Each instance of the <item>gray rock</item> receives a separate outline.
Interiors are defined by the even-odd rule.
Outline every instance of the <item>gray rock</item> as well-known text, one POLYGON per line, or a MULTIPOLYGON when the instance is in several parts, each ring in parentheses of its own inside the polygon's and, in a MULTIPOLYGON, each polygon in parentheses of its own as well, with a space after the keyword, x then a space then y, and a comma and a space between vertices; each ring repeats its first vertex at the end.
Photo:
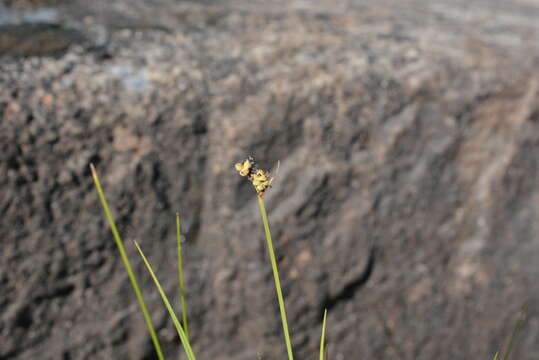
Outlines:
POLYGON ((130 242, 138 239, 172 298, 179 304, 176 274, 174 212, 182 213, 190 328, 196 354, 203 359, 277 359, 286 356, 279 315, 254 189, 233 170, 234 163, 252 154, 266 170, 281 164, 273 187, 265 194, 297 358, 316 357, 323 310, 329 308, 328 338, 330 359, 488 359, 507 340, 520 307, 528 302, 530 319, 515 350, 514 359, 533 359, 539 346, 537 321, 539 232, 539 142, 538 5, 532 1, 385 1, 333 3, 327 0, 263 2, 224 1, 205 4, 165 1, 154 4, 133 0, 84 2, 61 9, 66 24, 101 47, 108 56, 96 56, 95 48, 69 49, 60 57, 1 58, 0 67, 0 244, 0 359, 149 359, 156 358, 137 304, 100 207, 89 173, 89 163, 96 165, 169 359, 182 350, 152 282, 130 242), (122 13, 126 26, 112 26, 109 16, 122 13))

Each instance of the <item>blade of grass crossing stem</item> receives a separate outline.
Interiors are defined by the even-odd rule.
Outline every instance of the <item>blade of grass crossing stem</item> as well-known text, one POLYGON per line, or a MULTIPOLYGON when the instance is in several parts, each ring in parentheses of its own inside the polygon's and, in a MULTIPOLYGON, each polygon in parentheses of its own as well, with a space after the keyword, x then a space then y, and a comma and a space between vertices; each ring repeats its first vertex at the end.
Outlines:
POLYGON ((496 352, 493 358, 493 360, 498 360, 499 352, 496 352))
POLYGON ((189 360, 197 360, 193 352, 188 339, 168 299, 150 264, 147 259, 139 245, 135 240, 135 245, 141 256, 160 294, 165 305, 174 324, 176 328, 182 344, 189 360))
POLYGON ((181 237, 180 216, 178 212, 176 215, 177 243, 178 257, 178 271, 180 292, 181 304, 182 318, 183 326, 187 339, 189 339, 186 304, 183 271, 182 253, 181 244, 181 237))
POLYGON ((319 355, 320 360, 324 360, 324 351, 325 337, 326 323, 327 313, 327 309, 325 309, 323 318, 322 331, 320 347, 320 357, 319 355))
POLYGON ((259 195, 258 200, 265 232, 267 243, 267 248, 273 272, 275 284, 278 300, 282 322, 283 329, 287 351, 289 360, 293 360, 293 355, 287 320, 286 313, 278 271, 277 265, 274 252, 268 220, 264 202, 263 197, 259 195))
POLYGON ((164 360, 164 356, 160 344, 153 326, 152 321, 146 306, 137 280, 134 274, 118 231, 113 217, 111 213, 102 187, 98 176, 94 166, 90 164, 93 179, 97 189, 100 201, 105 213, 118 248, 120 255, 128 274, 137 299, 141 309, 157 355, 159 360, 164 360))

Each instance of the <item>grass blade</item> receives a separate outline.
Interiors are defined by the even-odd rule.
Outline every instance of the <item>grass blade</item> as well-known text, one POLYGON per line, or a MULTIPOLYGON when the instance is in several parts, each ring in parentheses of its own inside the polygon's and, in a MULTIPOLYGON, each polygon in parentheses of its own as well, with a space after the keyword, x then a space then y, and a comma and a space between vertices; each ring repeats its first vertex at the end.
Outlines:
POLYGON ((324 360, 324 349, 325 337, 326 323, 327 313, 327 309, 325 309, 323 318, 322 331, 320 347, 320 357, 319 355, 320 360, 324 360))
POLYGON ((280 281, 273 246, 267 215, 262 195, 258 195, 258 200, 266 237, 267 243, 267 248, 273 272, 275 284, 278 300, 282 322, 283 329, 287 351, 288 357, 289 360, 293 360, 293 355, 286 314, 280 281))
POLYGON ((166 295, 151 266, 139 245, 135 240, 135 245, 141 256, 159 292, 173 322, 180 338, 181 342, 189 360, 197 360, 192 350, 190 343, 166 295))
POLYGON ((182 253, 181 244, 181 235, 180 220, 180 216, 178 212, 176 215, 177 243, 178 259, 178 271, 180 292, 182 317, 183 326, 187 339, 189 339, 186 304, 183 271, 182 253))
POLYGON ((164 356, 160 344, 153 326, 152 321, 146 306, 137 280, 133 272, 132 267, 125 251, 122 240, 116 227, 114 219, 111 213, 103 190, 95 168, 92 163, 90 166, 94 183, 97 189, 100 201, 105 213, 118 248, 120 255, 128 274, 137 299, 141 309, 156 352, 159 360, 164 360, 164 356))
POLYGON ((527 316, 525 307, 523 307, 516 322, 510 339, 503 357, 503 360, 508 360, 514 345, 517 339, 517 337, 520 331, 524 325, 527 316))
POLYGON ((498 360, 499 352, 496 352, 493 358, 493 360, 498 360))

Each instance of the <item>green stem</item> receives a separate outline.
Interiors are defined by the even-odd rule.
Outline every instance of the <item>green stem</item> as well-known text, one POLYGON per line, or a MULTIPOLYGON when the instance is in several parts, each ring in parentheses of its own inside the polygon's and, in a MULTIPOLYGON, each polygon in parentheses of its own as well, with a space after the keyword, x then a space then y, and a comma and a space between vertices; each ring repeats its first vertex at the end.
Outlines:
POLYGON ((178 271, 180 291, 181 303, 182 316, 183 326, 186 336, 189 338, 187 318, 186 302, 185 295, 185 291, 183 273, 182 251, 181 246, 181 235, 180 220, 180 216, 178 212, 176 215, 177 243, 178 255, 178 271))
POLYGON ((268 253, 270 260, 273 272, 275 284, 279 305, 282 322, 283 329, 287 350, 289 360, 293 360, 293 355, 287 320, 286 313, 278 271, 274 250, 267 215, 263 199, 263 197, 259 195, 258 198, 259 205, 266 236, 268 253))
POLYGON ((503 357, 503 360, 508 360, 512 350, 515 342, 516 342, 517 336, 522 328, 526 320, 527 311, 526 307, 523 307, 516 322, 514 327, 508 344, 505 353, 503 357))
POLYGON ((105 213, 118 248, 120 255, 128 274, 137 299, 141 309, 155 349, 159 360, 164 360, 164 356, 160 344, 153 326, 152 321, 143 298, 138 282, 134 274, 118 231, 113 217, 111 213, 102 187, 98 176, 94 166, 90 164, 93 179, 98 192, 100 201, 105 213))
POLYGON ((327 309, 325 309, 323 318, 322 331, 320 347, 320 357, 319 355, 320 360, 324 360, 325 342, 326 321, 327 315, 327 309))
POLYGON ((182 344, 189 360, 197 360, 194 354, 188 339, 168 299, 149 262, 143 252, 138 243, 135 241, 135 245, 147 268, 156 286, 167 309, 180 338, 182 344))

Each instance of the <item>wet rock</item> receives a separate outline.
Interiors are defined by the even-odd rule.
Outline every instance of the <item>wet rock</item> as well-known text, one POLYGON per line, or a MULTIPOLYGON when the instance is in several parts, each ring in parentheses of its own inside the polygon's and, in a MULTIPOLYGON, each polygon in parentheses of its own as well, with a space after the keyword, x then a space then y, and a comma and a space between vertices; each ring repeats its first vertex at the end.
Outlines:
POLYGON ((2 0, 1 4, 9 8, 21 9, 25 9, 39 7, 49 7, 67 4, 73 1, 71 0, 2 0))
POLYGON ((75 44, 82 44, 84 40, 84 36, 79 32, 75 30, 64 28, 59 25, 45 23, 45 24, 0 25, 0 56, 4 56, 8 55, 15 56, 56 56, 65 53, 69 47, 75 44))

